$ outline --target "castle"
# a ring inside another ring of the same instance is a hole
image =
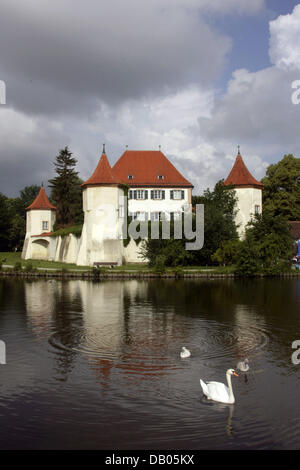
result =
[[[150,220],[159,221],[163,214],[166,220],[175,219],[183,213],[192,211],[192,192],[193,186],[174,166],[161,151],[140,151],[126,150],[112,168],[111,167],[104,148],[97,166],[90,178],[82,184],[82,190],[84,221],[81,237],[70,234],[64,237],[52,236],[56,215],[56,207],[51,204],[42,185],[37,197],[26,210],[26,234],[22,254],[22,259],[39,259],[74,263],[80,266],[92,266],[96,263],[120,265],[127,262],[142,262],[139,246],[131,238],[128,244],[123,243],[123,228],[127,220],[127,214],[137,221]],[[263,185],[252,176],[238,151],[234,165],[224,184],[234,186],[237,196],[237,211],[236,220],[240,237],[242,237],[246,226],[253,214],[262,213],[262,191]]]

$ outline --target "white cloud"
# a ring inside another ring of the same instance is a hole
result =
[[[47,2],[43,0],[28,0],[24,6],[14,0],[3,0],[3,13],[0,19],[0,49],[3,67],[11,78],[8,84],[9,105],[26,111],[31,116],[6,108],[1,115],[0,137],[2,144],[1,156],[2,192],[11,193],[11,180],[18,190],[29,184],[39,184],[39,180],[52,177],[52,163],[59,149],[68,144],[79,160],[78,167],[82,179],[90,176],[96,165],[104,141],[111,164],[115,162],[127,145],[134,149],[157,149],[161,145],[162,150],[195,186],[194,194],[213,186],[221,178],[226,178],[236,156],[237,144],[241,145],[242,154],[249,169],[259,179],[263,176],[267,165],[286,152],[300,152],[300,140],[298,127],[300,108],[291,103],[291,81],[297,79],[289,69],[298,66],[298,57],[291,48],[299,27],[299,9],[270,23],[270,53],[274,66],[254,72],[244,69],[235,70],[224,94],[210,87],[211,80],[218,76],[231,45],[231,38],[213,30],[205,21],[205,14],[255,14],[265,7],[264,0],[154,0],[150,2],[115,0],[108,2],[88,0],[73,7],[73,0]],[[16,28],[25,39],[21,44],[13,41]],[[3,39],[11,46],[5,51]],[[17,167],[20,177],[14,178]]]
[[[281,15],[276,19],[270,22],[270,59],[275,66],[286,70],[300,70],[300,5],[297,5],[291,14]]]

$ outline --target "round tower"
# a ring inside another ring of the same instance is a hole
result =
[[[245,228],[247,224],[255,214],[260,214],[262,211],[262,196],[263,184],[258,181],[251,175],[244,162],[239,150],[232,169],[224,183],[226,185],[233,185],[235,189],[237,197],[237,206],[236,223],[238,227],[238,233],[240,238],[244,238]]]
[[[90,178],[82,184],[83,194],[82,192],[83,200],[84,222],[79,251],[77,259],[77,265],[88,265],[92,266],[95,263],[113,263],[122,264],[123,243],[120,235],[123,221],[122,216],[122,205],[120,201],[123,201],[124,192],[113,173],[103,146],[103,151],[97,166],[94,172]]]
[[[39,259],[47,259],[49,255],[49,238],[53,230],[53,228],[56,218],[56,207],[50,203],[50,202],[43,186],[42,185],[37,196],[30,206],[26,207],[26,234],[22,254],[22,259],[28,259],[32,258]]]

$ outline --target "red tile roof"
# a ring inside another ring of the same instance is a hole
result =
[[[233,185],[237,187],[255,187],[261,189],[263,188],[263,184],[256,180],[251,174],[247,168],[239,152],[232,169],[224,183],[226,185]]]
[[[51,236],[54,232],[44,232],[39,235],[32,235],[32,237],[47,237]]]
[[[91,177],[80,186],[84,186],[91,185],[106,184],[117,184],[118,182],[116,178],[114,176],[110,165],[106,155],[105,153],[102,153],[101,157],[95,170]]]
[[[44,187],[42,186],[37,196],[33,202],[32,203],[32,204],[27,207],[26,210],[57,210],[55,206],[51,204],[45,191]]]
[[[148,151],[126,150],[115,164],[112,169],[114,175],[119,182],[126,183],[132,186],[157,186],[161,187],[165,186],[192,187],[194,186],[186,179],[180,173],[161,151]],[[163,176],[163,179],[158,179],[159,175]],[[132,179],[127,178],[132,174]]]

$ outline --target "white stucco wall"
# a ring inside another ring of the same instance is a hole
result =
[[[53,226],[55,222],[56,214],[54,210],[28,210],[26,216],[26,233],[29,235],[38,235],[44,232],[49,232],[53,230]],[[48,229],[43,229],[43,222],[48,222]]]
[[[122,265],[123,245],[121,238],[121,226],[124,219],[119,219],[119,205],[124,193],[122,189],[115,185],[109,186],[92,186],[88,187],[83,190],[84,225],[81,238],[77,261],[77,265],[93,265],[94,262],[116,262]]]
[[[123,255],[125,263],[144,263],[148,261],[144,259],[143,259],[139,253],[141,249],[143,242],[143,240],[140,241],[140,243],[136,244],[134,240],[131,239],[129,243],[125,248],[124,246]]]
[[[80,239],[71,234],[64,237],[32,237],[47,231],[42,229],[42,221],[48,221],[48,231],[52,231],[56,215],[55,211],[46,210],[32,210],[27,212],[27,232],[22,255],[23,259],[47,259],[61,262],[74,263],[80,266],[91,266],[96,262],[116,262],[120,265],[123,261],[128,262],[145,262],[139,252],[143,242],[137,245],[133,240],[124,248],[122,237],[122,227],[125,220],[124,199],[124,190],[117,185],[87,186],[83,191],[84,224]],[[145,188],[148,192],[148,200],[128,199],[128,212],[161,212],[165,213],[176,212],[181,212],[184,208],[191,209],[191,188],[184,188],[184,199],[177,200],[170,198],[170,190],[183,190],[179,188],[162,188],[165,192],[165,199],[159,200],[151,199],[151,188]],[[152,188],[154,190],[159,188]]]
[[[79,238],[72,234],[63,237],[59,236],[60,237],[51,237],[52,239],[54,238],[55,242],[54,258],[51,258],[55,261],[60,262],[71,263],[76,264],[80,242],[80,238]]]
[[[239,225],[238,231],[240,238],[243,238],[245,230],[247,224],[255,213],[255,205],[259,206],[259,213],[263,212],[262,211],[262,190],[255,188],[236,188],[235,190],[238,198],[237,205],[237,209],[238,211],[236,217],[236,224]]]

